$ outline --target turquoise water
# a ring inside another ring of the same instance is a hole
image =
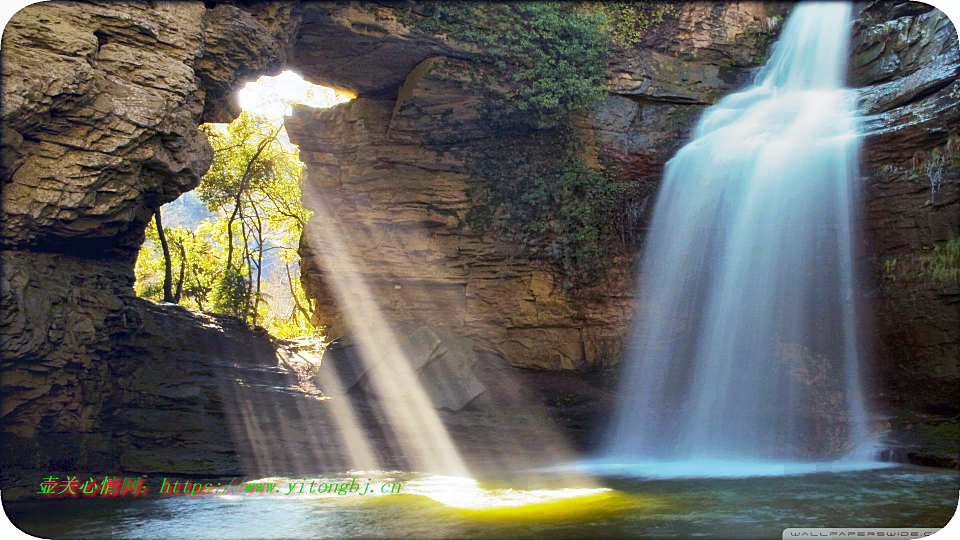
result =
[[[269,495],[241,495],[161,498],[152,494],[140,499],[58,499],[4,504],[12,521],[27,532],[46,537],[98,538],[217,538],[223,540],[247,538],[631,538],[780,538],[784,527],[943,527],[957,511],[959,482],[957,471],[900,466],[882,469],[766,477],[659,479],[608,477],[591,486],[528,489],[499,485],[484,485],[468,479],[408,474],[351,473],[359,478],[372,478],[374,486],[384,482],[402,482],[400,495],[287,495],[286,479],[278,479],[280,492]]]

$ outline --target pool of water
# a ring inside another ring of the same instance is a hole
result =
[[[270,494],[251,494],[161,497],[154,493],[142,498],[51,499],[3,504],[12,522],[28,533],[44,537],[103,538],[217,538],[221,540],[248,538],[630,538],[779,538],[787,527],[943,527],[957,511],[960,482],[957,471],[899,466],[872,470],[731,478],[647,478],[632,476],[606,476],[573,486],[532,487],[529,478],[512,486],[482,484],[470,479],[400,473],[351,473],[340,480],[356,476],[360,489],[356,494],[310,493],[290,484],[304,479],[258,479],[278,484]],[[400,483],[399,493],[381,494],[383,487]]]

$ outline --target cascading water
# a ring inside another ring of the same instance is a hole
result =
[[[749,89],[726,97],[705,111],[692,140],[667,163],[645,249],[636,326],[605,454],[614,462],[654,463],[645,470],[653,474],[766,474],[791,471],[784,465],[831,461],[839,468],[865,456],[871,446],[858,371],[859,360],[851,229],[857,207],[859,125],[854,92],[844,88],[852,7],[846,3],[801,3],[789,19],[771,57]]]

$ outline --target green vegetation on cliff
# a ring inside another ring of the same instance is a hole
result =
[[[921,275],[928,274],[932,280],[939,282],[953,282],[960,281],[960,237],[956,237],[942,245],[935,246],[929,250],[925,250],[924,254],[920,257],[922,271]]]
[[[629,1],[625,2],[591,2],[584,5],[586,9],[596,11],[606,16],[608,20],[608,29],[612,42],[620,47],[627,48],[634,46],[639,42],[648,28],[663,21],[665,15],[674,13],[677,7],[675,3],[664,1]]]
[[[960,281],[960,237],[955,237],[942,244],[924,247],[919,251],[902,254],[898,257],[890,257],[883,259],[881,272],[884,279],[892,281],[930,281],[947,284]]]
[[[554,2],[518,3],[450,2],[426,4],[418,17],[408,20],[416,33],[440,36],[474,46],[479,67],[471,76],[470,89],[482,97],[497,137],[472,143],[463,153],[468,174],[486,180],[486,189],[475,194],[479,203],[467,213],[467,222],[475,232],[491,230],[520,243],[530,251],[551,261],[557,272],[558,282],[567,290],[594,283],[607,265],[607,248],[616,235],[618,199],[626,190],[616,179],[618,171],[604,164],[588,164],[587,156],[595,152],[572,126],[571,115],[592,109],[605,98],[611,44],[633,44],[646,27],[661,20],[667,10],[664,6],[615,4],[608,5]]]
[[[490,110],[504,121],[521,122],[537,127],[553,126],[570,112],[590,107],[602,99],[607,78],[606,62],[609,54],[608,20],[602,13],[577,10],[577,4],[558,2],[529,2],[507,3],[483,2],[436,2],[423,5],[425,18],[411,21],[414,33],[442,36],[474,46],[480,51],[477,58],[488,70],[484,79],[476,81],[478,92],[494,86],[505,90],[506,99],[498,101]]]
[[[516,132],[509,135],[484,141],[471,147],[467,167],[469,174],[485,179],[489,189],[479,196],[480,203],[472,208],[467,215],[467,223],[477,231],[493,230],[524,245],[529,252],[546,257],[558,272],[559,283],[566,289],[592,284],[607,267],[607,244],[615,237],[614,213],[619,197],[625,193],[626,184],[617,181],[615,167],[590,168],[583,155],[584,142],[570,127],[559,127],[525,134]]]

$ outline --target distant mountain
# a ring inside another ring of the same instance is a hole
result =
[[[187,192],[176,200],[166,204],[161,207],[161,211],[164,227],[182,227],[193,230],[203,219],[211,218],[215,215],[205,207],[194,192]]]

